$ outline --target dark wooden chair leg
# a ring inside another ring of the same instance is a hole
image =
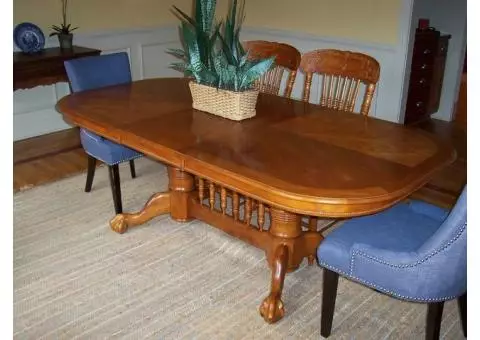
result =
[[[322,300],[321,323],[321,335],[326,338],[326,337],[330,336],[331,332],[334,312],[337,292],[339,274],[328,269],[324,268],[323,281],[323,295]]]
[[[428,305],[427,317],[426,328],[426,339],[429,340],[439,339],[440,334],[441,324],[444,302],[440,302],[430,303]]]
[[[458,304],[462,325],[463,333],[466,338],[467,336],[467,293],[464,294],[458,298]]]
[[[130,160],[129,162],[130,166],[131,177],[134,178],[136,178],[136,174],[134,160]]]
[[[96,164],[96,160],[93,156],[89,155],[88,156],[88,166],[86,182],[85,188],[85,192],[90,192],[91,190],[95,172]]]
[[[115,210],[116,214],[118,214],[122,213],[122,206],[121,193],[120,180],[119,169],[118,164],[114,165],[109,165],[109,175],[112,192]]]

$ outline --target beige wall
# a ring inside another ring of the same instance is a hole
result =
[[[396,44],[399,24],[398,20],[402,0],[281,0],[246,0],[246,21],[244,25],[277,29],[285,29],[297,32],[303,32],[323,36],[347,38],[368,42]],[[192,0],[69,0],[69,7],[70,20],[72,25],[80,27],[79,32],[91,32],[102,30],[136,28],[158,26],[178,22],[169,10],[173,3],[182,9],[188,10],[191,6]],[[58,24],[61,20],[61,0],[14,0],[14,24],[27,21],[33,22],[40,26],[45,33],[51,32],[49,28],[52,24]],[[217,0],[219,7],[219,14],[224,13],[228,0]]]

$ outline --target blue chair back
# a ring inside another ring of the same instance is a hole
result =
[[[69,60],[64,62],[65,68],[70,81],[71,91],[77,92],[131,82],[131,74],[128,54],[125,52],[116,53],[97,56],[92,56]]]
[[[430,276],[430,282],[436,282],[436,288],[438,291],[438,295],[446,294],[454,296],[458,296],[462,294],[466,291],[467,277],[467,186],[465,186],[455,205],[443,223],[435,233],[418,249],[419,257],[424,259],[431,258],[433,263],[424,267],[425,272],[423,276]]]
[[[127,83],[131,83],[131,74],[128,54],[124,52],[97,56],[92,56],[65,61],[65,67],[72,91],[78,92]],[[122,162],[132,160],[142,155],[134,150],[108,140],[84,128],[80,128],[80,139],[83,147],[87,154],[109,165],[115,165]]]

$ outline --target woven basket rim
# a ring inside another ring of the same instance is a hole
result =
[[[193,84],[199,86],[209,87],[210,88],[215,89],[218,91],[225,91],[237,94],[248,93],[259,93],[259,90],[254,88],[248,89],[249,90],[237,91],[227,89],[219,88],[218,88],[214,86],[199,83],[193,80],[191,80],[190,79],[189,84]]]

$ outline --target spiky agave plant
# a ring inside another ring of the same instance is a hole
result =
[[[71,28],[71,24],[67,24],[67,18],[68,0],[62,0],[62,22],[60,26],[56,25],[52,25],[51,27],[53,31],[50,35],[50,36],[59,35],[67,35],[72,33],[72,31],[76,30],[78,27]]]
[[[223,29],[223,35],[221,31],[222,22],[214,23],[215,18],[216,0],[196,0],[195,7],[195,18],[190,17],[174,5],[175,12],[182,21],[180,29],[181,33],[183,49],[171,49],[167,51],[184,61],[179,63],[173,63],[172,67],[183,72],[187,76],[194,77],[197,83],[234,91],[243,91],[251,89],[254,83],[273,66],[274,58],[259,60],[249,60],[247,53],[243,49],[239,39],[240,32],[244,17],[244,0],[240,4],[240,10],[237,11],[237,0],[232,1]]]

